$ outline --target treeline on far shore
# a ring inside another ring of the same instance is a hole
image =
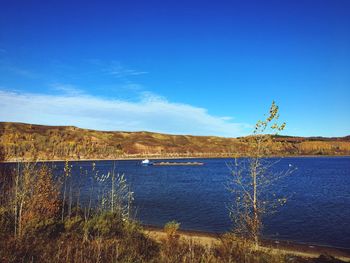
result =
[[[235,138],[208,136],[174,135],[146,132],[99,131],[83,129],[70,126],[48,126],[18,123],[0,122],[0,161],[32,160],[37,159],[43,160],[90,159],[140,158],[146,157],[151,158],[208,157],[250,156],[254,148],[253,141],[251,136]],[[330,155],[339,156],[350,155],[350,136],[333,138],[311,137],[274,136],[269,146],[269,155],[285,156]]]

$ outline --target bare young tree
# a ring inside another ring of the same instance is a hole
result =
[[[35,164],[28,162],[23,164],[22,168],[18,163],[14,183],[14,194],[13,198],[14,216],[15,221],[14,228],[15,236],[21,236],[22,234],[24,219],[23,221],[23,216],[26,212],[27,207],[32,195],[34,178],[35,172]]]
[[[119,214],[122,218],[126,220],[130,219],[130,213],[131,205],[133,201],[133,192],[130,191],[130,188],[127,182],[124,174],[115,174],[115,160],[113,163],[113,168],[112,173],[108,173],[106,176],[102,175],[98,180],[101,184],[105,184],[108,180],[111,185],[107,184],[108,188],[103,190],[102,196],[101,200],[102,202],[101,206],[103,210],[108,211]]]
[[[69,164],[68,160],[66,160],[65,163],[64,167],[63,182],[62,181],[63,187],[63,194],[62,192],[63,198],[62,196],[61,220],[64,221],[65,214],[65,210],[67,195],[67,186],[69,191],[68,193],[70,195],[68,196],[69,200],[68,214],[70,218],[72,199],[72,195],[71,197],[72,191],[72,185],[71,181],[72,173],[71,175],[72,165]]]
[[[230,207],[230,216],[234,224],[234,232],[251,240],[258,246],[263,225],[262,218],[263,214],[275,212],[278,206],[286,203],[287,198],[276,195],[272,190],[271,185],[282,177],[289,175],[294,169],[290,167],[282,171],[275,171],[271,168],[279,161],[273,158],[268,158],[272,154],[270,150],[276,136],[281,131],[285,128],[286,124],[284,123],[279,124],[279,108],[273,101],[269,111],[265,120],[259,120],[256,124],[252,136],[248,139],[251,147],[250,155],[246,158],[239,158],[235,157],[234,163],[230,164],[231,176],[227,187],[234,197],[234,201]]]

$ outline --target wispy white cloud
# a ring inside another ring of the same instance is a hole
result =
[[[49,86],[54,90],[60,92],[62,92],[63,95],[80,95],[84,94],[84,91],[76,86],[71,84],[53,83]]]
[[[107,64],[103,66],[102,71],[117,78],[121,78],[128,77],[143,75],[148,74],[148,72],[147,71],[143,71],[132,69],[129,68],[123,65],[119,62],[114,61],[112,62]]]
[[[0,91],[0,121],[10,121],[32,123],[51,125],[73,125],[84,128],[103,130],[117,130],[138,131],[143,130],[167,133],[178,134],[211,135],[226,136],[238,136],[246,134],[246,130],[249,126],[245,124],[233,122],[229,119],[211,115],[206,109],[185,104],[170,102],[164,98],[151,93],[144,93],[139,101],[134,102],[101,98],[83,94],[74,94],[50,95],[27,93],[19,93],[7,91]]]

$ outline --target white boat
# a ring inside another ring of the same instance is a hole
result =
[[[146,160],[142,160],[141,163],[141,164],[145,166],[152,165],[152,161],[151,163],[149,159],[144,159]]]

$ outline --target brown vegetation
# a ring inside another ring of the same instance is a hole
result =
[[[46,160],[87,159],[106,159],[142,157],[231,157],[233,152],[238,153],[243,156],[253,153],[252,137],[230,138],[207,136],[172,135],[148,132],[111,132],[90,130],[67,126],[48,126],[16,123],[0,122],[0,160],[6,161],[17,160],[31,160],[35,159]],[[313,137],[309,138],[282,136],[275,136],[269,147],[271,155],[295,156],[300,155],[350,155],[350,137],[332,138]]]

